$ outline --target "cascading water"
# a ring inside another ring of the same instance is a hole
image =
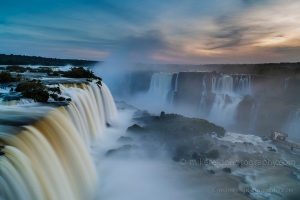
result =
[[[162,103],[162,102],[165,103],[170,101],[172,97],[172,81],[173,73],[154,73],[152,76],[150,86],[150,88],[148,92],[149,97],[155,101]]]
[[[236,123],[237,111],[238,104],[242,101],[242,97],[233,97],[229,96],[226,94],[216,94],[216,95],[210,114],[209,119],[212,121],[216,123],[224,126],[228,125],[232,125]]]
[[[260,104],[257,104],[256,107],[254,103],[253,102],[250,114],[249,129],[251,131],[255,131],[256,123],[259,110],[260,106]]]
[[[236,123],[237,111],[239,103],[243,100],[243,96],[251,93],[251,85],[250,76],[236,76],[235,79],[231,76],[225,74],[218,78],[213,75],[212,78],[212,93],[216,94],[214,102],[209,116],[209,120],[222,125],[231,125]]]
[[[31,200],[50,199],[94,199],[98,182],[98,177],[95,166],[89,152],[90,141],[100,136],[106,122],[111,122],[116,116],[116,107],[109,91],[103,82],[100,90],[95,83],[90,83],[90,85],[80,84],[60,86],[64,96],[70,97],[72,101],[69,105],[52,108],[35,103],[28,105],[17,105],[9,107],[9,112],[7,106],[0,107],[2,113],[15,124],[17,121],[16,116],[31,116],[34,111],[36,115],[43,115],[32,125],[27,125],[19,127],[15,127],[6,125],[0,125],[0,146],[5,146],[1,151],[6,154],[0,157],[1,174],[0,179],[0,189],[1,187],[0,199],[14,200],[17,199]]]
[[[286,78],[284,84],[284,91],[286,91],[288,87],[289,79],[291,78]]]
[[[179,73],[176,74],[175,84],[175,88],[172,95],[172,99],[171,102],[173,106],[174,103],[174,96],[177,91],[178,93],[178,83]]]
[[[295,112],[291,113],[286,123],[282,129],[282,131],[288,134],[288,139],[296,142],[300,142],[300,109],[299,109]]]
[[[202,89],[200,102],[199,109],[202,116],[204,116],[205,115],[206,105],[207,89],[206,84],[206,75],[205,75],[202,80]]]
[[[239,95],[243,95],[250,94],[251,92],[251,76],[236,76],[235,79],[231,76],[229,75],[222,75],[222,76],[218,78],[214,76],[212,78],[212,92],[215,93],[222,93]]]
[[[235,80],[235,85],[237,86],[235,90],[235,93],[242,95],[250,94],[251,92],[251,76],[237,76]]]

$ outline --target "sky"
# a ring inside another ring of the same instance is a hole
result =
[[[184,63],[188,64],[229,63],[300,62],[300,0],[166,0],[162,1],[154,0],[65,0],[33,0],[29,1],[19,0],[0,0],[0,54],[32,55],[47,57],[80,59],[99,60],[119,59],[132,62],[155,63]]]

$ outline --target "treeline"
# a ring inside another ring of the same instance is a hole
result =
[[[300,62],[294,63],[290,63],[282,62],[280,63],[272,63],[250,64],[203,64],[199,65],[179,64],[150,64],[136,63],[134,67],[136,69],[150,70],[169,71],[173,72],[174,71],[185,71],[189,70],[194,71],[216,71],[221,73],[232,74],[252,74],[259,75],[276,76],[280,76],[284,75],[293,77],[294,76],[300,76]]]
[[[53,66],[63,66],[67,65],[80,66],[90,66],[95,64],[99,62],[97,61],[86,60],[68,59],[48,58],[37,56],[14,55],[13,54],[9,55],[4,54],[0,54],[0,65],[34,65]]]

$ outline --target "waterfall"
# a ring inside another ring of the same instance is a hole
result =
[[[291,113],[282,129],[282,131],[288,134],[288,139],[293,141],[300,142],[300,109],[298,109],[298,110]]]
[[[251,76],[238,76],[240,77],[236,77],[237,86],[237,90],[235,92],[241,95],[243,95],[250,94],[251,92]]]
[[[174,104],[174,96],[177,91],[178,93],[178,83],[179,73],[176,74],[175,84],[175,88],[172,95],[172,99],[171,102],[173,106]]]
[[[256,107],[254,103],[253,102],[250,114],[249,128],[250,129],[248,130],[255,131],[255,127],[256,123],[259,110],[260,106],[260,104],[257,104]]]
[[[199,109],[202,115],[204,115],[205,114],[206,104],[207,91],[206,82],[206,75],[205,75],[202,80],[202,89],[200,102]]]
[[[168,102],[171,100],[172,96],[172,79],[173,73],[154,73],[151,78],[150,88],[148,92],[149,98],[153,99],[154,101],[167,103]]]
[[[19,118],[19,116],[36,118],[35,123],[31,125],[25,125],[20,127],[4,125],[0,125],[0,145],[5,147],[0,151],[6,154],[0,157],[1,174],[0,179],[0,189],[1,187],[0,199],[14,200],[19,199],[29,200],[56,199],[94,199],[98,183],[98,176],[95,165],[89,152],[91,141],[99,137],[105,126],[105,122],[112,122],[117,116],[117,111],[110,93],[104,82],[100,90],[94,82],[88,85],[84,84],[65,85],[61,85],[62,94],[71,98],[73,100],[66,106],[60,106],[55,108],[47,107],[48,105],[35,103],[31,104],[10,106],[8,111],[6,106],[0,107],[0,112],[4,114],[14,122],[14,118]],[[40,119],[35,117],[41,115]]]
[[[251,76],[237,76],[234,78],[230,75],[223,74],[219,78],[213,75],[212,76],[212,87],[211,91],[216,94],[214,102],[211,110],[209,115],[209,119],[214,122],[219,124],[226,125],[232,125],[236,123],[237,111],[239,103],[243,100],[243,96],[251,93]],[[201,102],[204,97],[205,96],[201,96]]]
[[[232,125],[236,123],[237,111],[238,105],[242,100],[242,98],[237,96],[233,97],[229,96],[225,94],[216,94],[216,96],[210,113],[209,118],[212,122],[222,125]]]
[[[178,91],[178,82],[179,74],[178,72],[176,76],[175,87],[175,91]]]
[[[289,79],[291,78],[286,78],[284,84],[284,90],[285,92],[288,87]]]

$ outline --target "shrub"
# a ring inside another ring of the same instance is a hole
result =
[[[27,98],[33,98],[35,101],[40,102],[47,102],[49,98],[49,94],[47,90],[48,88],[40,81],[41,80],[37,81],[34,79],[32,80],[28,80],[24,82],[19,83],[17,86],[15,90],[18,92],[22,92],[22,95]]]
[[[0,71],[0,82],[5,83],[12,82],[13,77],[12,76],[10,72],[6,71],[2,71],[1,73]]]

